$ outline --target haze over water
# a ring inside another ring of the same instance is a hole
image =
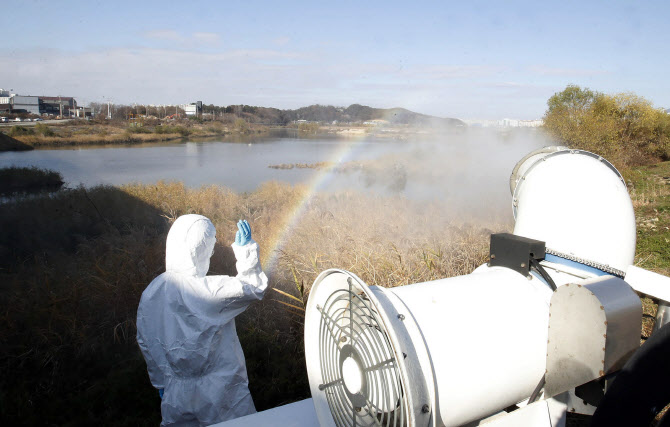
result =
[[[61,173],[69,186],[106,184],[121,185],[135,182],[149,184],[162,180],[179,181],[192,188],[211,184],[224,186],[238,192],[251,192],[264,182],[273,180],[296,184],[309,184],[319,174],[328,173],[316,190],[356,190],[378,195],[400,195],[416,200],[439,202],[475,210],[509,205],[508,179],[513,167],[519,159],[532,150],[551,143],[536,130],[501,132],[471,129],[460,134],[437,137],[417,137],[414,141],[361,139],[305,139],[272,137],[241,142],[207,141],[133,146],[97,147],[0,153],[0,166],[33,166],[55,170]],[[338,162],[333,172],[310,168],[272,169],[269,165],[292,164],[314,164],[321,162]]]

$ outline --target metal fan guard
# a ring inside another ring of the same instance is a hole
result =
[[[397,360],[387,333],[377,310],[362,290],[355,286],[351,278],[347,278],[348,289],[340,289],[332,293],[322,306],[316,306],[320,314],[319,337],[319,353],[321,373],[323,381],[317,389],[324,392],[334,420],[337,426],[367,426],[402,427],[408,425],[408,408]],[[349,390],[341,369],[348,358],[352,359],[360,370],[361,376],[359,389]]]

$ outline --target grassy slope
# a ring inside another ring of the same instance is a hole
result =
[[[28,145],[0,132],[0,151],[23,151],[32,150],[33,148],[32,146]]]
[[[629,169],[623,173],[629,187],[635,210],[637,227],[637,242],[635,263],[638,266],[670,277],[670,162],[662,162],[653,165]],[[657,306],[650,298],[642,298],[644,316],[643,320],[642,337],[648,337],[653,329]],[[657,420],[668,411],[668,407],[658,416]]]
[[[653,165],[627,169],[623,174],[628,185],[635,210],[637,227],[637,237],[635,265],[670,277],[670,162],[662,162]],[[651,298],[642,298],[644,318],[642,328],[642,337],[648,337],[653,329],[657,306]],[[656,417],[657,422],[667,412],[669,405]]]
[[[626,172],[625,177],[631,190],[631,195],[635,207],[638,229],[638,234],[636,264],[643,268],[652,270],[665,275],[670,275],[670,162],[664,162],[653,165],[632,169]]]

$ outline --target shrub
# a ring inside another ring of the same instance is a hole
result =
[[[48,126],[42,123],[37,123],[39,124],[36,124],[34,129],[37,133],[43,135],[41,136],[50,137],[55,136],[55,132]]]
[[[167,125],[163,125],[159,126],[155,126],[154,133],[161,134],[173,134],[178,133],[185,137],[191,133],[189,129],[183,126]]]
[[[239,118],[234,121],[233,126],[234,131],[240,133],[245,133],[249,132],[249,126],[247,122],[243,119]]]
[[[138,124],[134,124],[127,127],[126,132],[130,134],[145,134],[152,133],[151,130],[147,129],[146,127],[137,125]]]
[[[578,148],[594,152],[622,166],[635,165],[670,159],[670,115],[661,110],[654,108],[648,100],[631,93],[609,95],[581,88],[570,84],[561,92],[554,94],[548,101],[548,109],[544,116],[545,129],[561,143],[573,148]]]
[[[8,133],[9,136],[14,137],[28,135],[34,135],[35,131],[31,128],[23,126],[12,126]]]
[[[225,133],[225,129],[219,124],[212,124],[208,126],[207,125],[206,131],[210,133],[217,134],[223,134]]]
[[[57,191],[64,183],[62,175],[58,172],[34,167],[9,167],[0,169],[0,195],[5,196],[17,193],[21,193],[47,191]]]
[[[299,132],[311,134],[316,134],[318,131],[320,127],[318,123],[299,123],[298,128]]]

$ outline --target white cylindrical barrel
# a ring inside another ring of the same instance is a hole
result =
[[[388,289],[400,299],[418,325],[432,362],[437,398],[437,425],[457,426],[483,418],[528,398],[543,376],[545,369],[549,301],[552,291],[538,279],[529,280],[522,275],[506,268],[482,266],[470,275]]]
[[[514,234],[546,242],[548,249],[575,259],[623,271],[633,263],[636,238],[636,227],[633,207],[625,183],[617,170],[603,158],[585,151],[555,147],[555,151],[546,148],[528,156],[518,164],[513,175],[513,184],[515,224]]]

